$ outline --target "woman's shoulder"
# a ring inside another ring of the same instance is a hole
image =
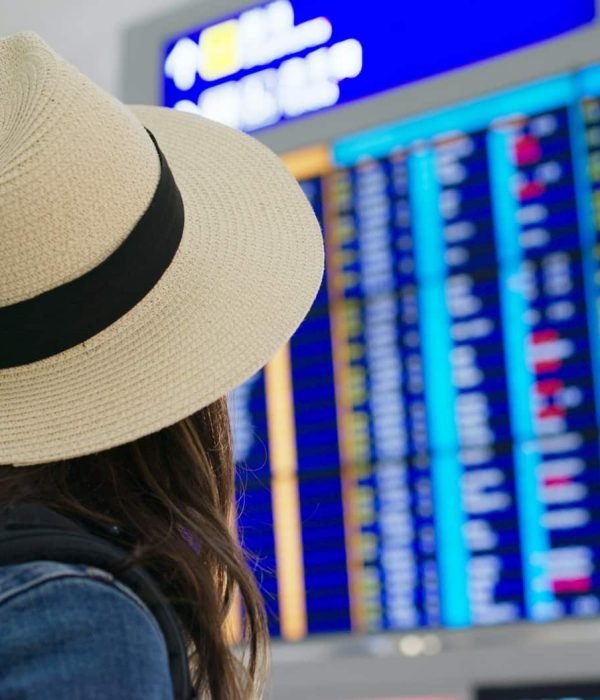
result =
[[[133,591],[102,569],[84,564],[69,564],[51,561],[34,561],[21,564],[0,566],[0,626],[3,632],[0,641],[0,697],[46,697],[55,700],[83,698],[145,699],[162,700],[173,697],[166,645],[160,627],[145,604]]]
[[[134,602],[145,612],[156,626],[160,630],[149,609],[139,596],[134,593],[130,588],[119,581],[109,572],[97,567],[84,564],[71,564],[57,561],[37,560],[19,564],[0,565],[0,606],[9,599],[24,592],[35,588],[49,581],[62,581],[63,585],[78,587],[85,586],[85,581],[94,581],[101,582],[130,598]]]

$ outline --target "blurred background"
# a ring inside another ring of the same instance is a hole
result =
[[[253,134],[279,153],[300,183],[323,227],[327,260],[325,280],[305,324],[268,367],[231,395],[239,485],[238,529],[264,593],[274,640],[271,698],[291,700],[453,700],[600,699],[600,331],[600,21],[595,0],[455,0],[343,2],[339,0],[187,1],[0,0],[0,36],[31,28],[106,90],[131,103],[153,103],[199,114]],[[232,629],[239,626],[240,611],[232,611]]]

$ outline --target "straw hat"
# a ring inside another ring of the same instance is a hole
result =
[[[253,138],[197,116],[152,106],[126,106],[99,88],[49,48],[36,34],[27,32],[0,40],[0,464],[23,466],[93,453],[136,439],[181,420],[230,391],[260,369],[295,331],[312,304],[322,278],[323,250],[320,228],[301,189],[276,156]]]

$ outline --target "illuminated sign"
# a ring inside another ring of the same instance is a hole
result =
[[[340,100],[340,81],[357,77],[362,69],[362,46],[355,37],[332,43],[333,26],[326,17],[315,17],[297,24],[292,3],[287,0],[276,0],[265,6],[247,10],[238,17],[211,26],[200,32],[197,42],[187,36],[178,40],[169,52],[164,64],[164,73],[179,91],[189,90],[195,85],[198,75],[205,84],[218,83],[202,90],[196,100],[182,99],[175,102],[175,108],[199,113],[215,120],[249,131],[272,125],[284,118],[294,117],[334,105]],[[237,77],[247,71],[253,71],[243,77]]]
[[[596,0],[503,0],[499,2],[474,3],[470,0],[430,0],[426,3],[371,2],[356,8],[340,0],[273,0],[172,37],[166,44],[162,61],[163,105],[197,113],[246,131],[253,131],[381,92],[557,36],[594,20]]]

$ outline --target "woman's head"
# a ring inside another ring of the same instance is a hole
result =
[[[4,109],[0,126],[0,214],[2,221],[0,277],[0,465],[0,507],[23,500],[41,502],[65,514],[121,526],[139,563],[147,565],[177,610],[189,641],[200,689],[211,689],[213,697],[233,700],[251,694],[225,637],[224,623],[236,586],[245,604],[250,656],[247,679],[259,678],[266,635],[262,609],[256,588],[231,531],[234,482],[230,433],[225,400],[212,403],[264,367],[295,331],[311,306],[322,280],[324,255],[320,226],[301,188],[278,157],[255,139],[197,115],[151,106],[127,106],[106,93],[30,32],[0,40],[0,83]]]
[[[18,502],[40,503],[67,515],[75,516],[100,525],[118,525],[135,561],[151,572],[177,611],[187,640],[194,683],[199,693],[210,692],[211,697],[226,700],[251,697],[259,689],[265,674],[267,634],[261,599],[234,534],[234,465],[227,402],[221,399],[180,422],[135,441],[95,454],[22,468],[0,465],[0,509]],[[248,658],[245,665],[239,661],[227,638],[226,621],[237,588],[244,603]]]

